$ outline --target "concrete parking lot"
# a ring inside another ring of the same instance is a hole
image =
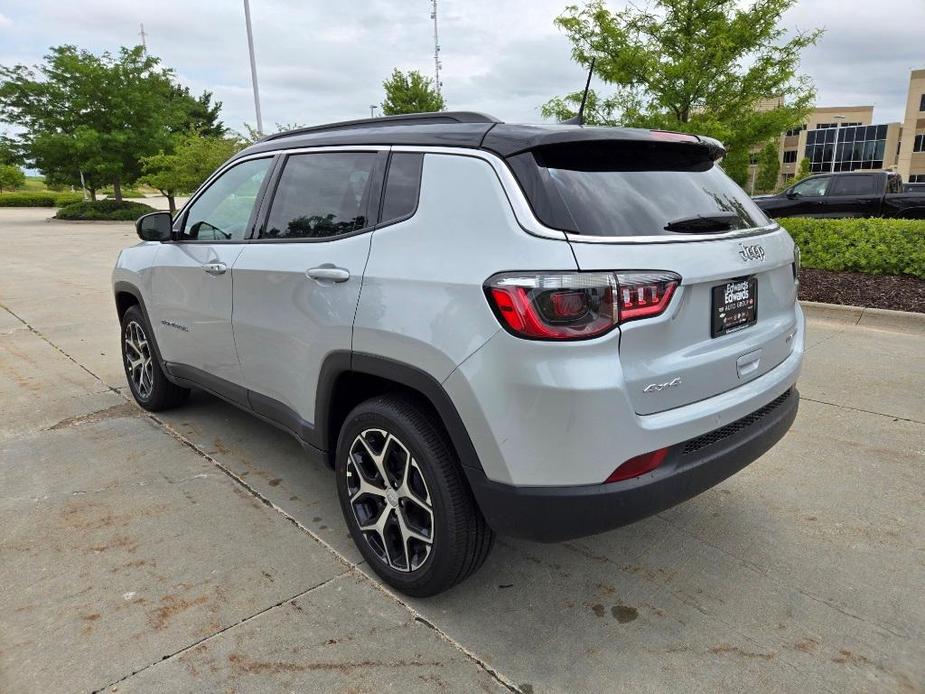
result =
[[[195,393],[185,408],[151,417],[127,400],[109,274],[119,248],[136,242],[132,225],[48,222],[49,210],[0,210],[0,692],[97,691],[498,691],[547,692],[666,691],[925,692],[925,330],[922,323],[861,320],[846,312],[812,313],[799,419],[784,440],[764,457],[718,487],[674,509],[618,531],[553,546],[500,538],[485,567],[469,581],[437,599],[411,600],[394,596],[366,572],[342,522],[331,471],[306,460],[294,439],[209,396]]]

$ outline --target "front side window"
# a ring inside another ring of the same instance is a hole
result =
[[[266,225],[260,232],[260,238],[278,239],[323,238],[342,235],[366,228],[369,224],[367,207],[378,154],[373,152],[334,152],[291,155],[287,160],[279,181]]]
[[[870,195],[874,192],[875,184],[875,176],[871,175],[852,175],[839,176],[834,179],[828,191],[828,196]]]
[[[802,181],[794,186],[791,192],[794,194],[805,197],[811,197],[824,195],[830,179],[828,176],[823,176]]]
[[[250,219],[262,184],[272,162],[272,158],[262,158],[243,162],[230,168],[211,184],[207,190],[195,200],[186,214],[181,238],[185,240],[214,241],[240,241],[246,236]]]

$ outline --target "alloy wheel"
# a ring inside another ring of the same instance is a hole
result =
[[[430,555],[434,539],[434,516],[431,498],[421,469],[406,446],[395,436],[382,429],[366,429],[356,436],[349,449],[346,470],[346,483],[349,503],[360,530],[376,555],[389,567],[397,571],[410,572],[420,568]]]
[[[126,326],[124,337],[125,351],[124,349],[126,371],[139,397],[144,400],[150,397],[154,383],[154,361],[149,342],[141,325],[135,321],[130,321]]]

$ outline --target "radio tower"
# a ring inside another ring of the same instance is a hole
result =
[[[435,86],[438,95],[441,95],[442,83],[440,79],[440,70],[442,66],[439,55],[440,49],[438,31],[437,0],[431,0],[432,8],[431,17],[433,21],[434,49]]]

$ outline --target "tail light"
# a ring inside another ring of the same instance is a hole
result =
[[[801,267],[801,253],[800,249],[798,245],[794,244],[793,253],[793,259],[792,270],[795,282],[799,283],[799,278]]]
[[[557,272],[525,273],[497,274],[486,282],[485,288],[489,301],[501,323],[510,333],[523,338],[546,340],[566,340],[587,339],[605,334],[622,322],[659,315],[666,309],[681,279],[677,274],[668,272]]]

